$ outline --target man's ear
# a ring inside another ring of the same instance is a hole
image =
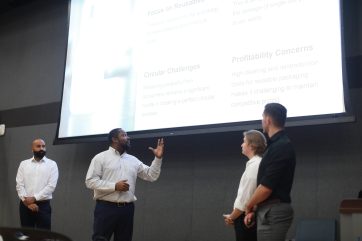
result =
[[[273,124],[272,123],[272,118],[268,115],[265,116],[265,121],[267,125]]]
[[[114,137],[112,137],[112,141],[116,143],[120,142],[119,141],[118,138]]]

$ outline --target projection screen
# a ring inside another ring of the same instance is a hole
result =
[[[289,118],[303,124],[307,120],[332,122],[348,112],[347,83],[344,73],[341,2],[337,0],[140,0],[72,0],[69,5],[69,31],[61,110],[57,134],[57,140],[103,135],[114,128],[121,127],[134,137],[198,133],[240,129],[244,124],[259,123],[264,105],[270,102],[279,102],[287,107]]]

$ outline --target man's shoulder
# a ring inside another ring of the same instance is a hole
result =
[[[283,139],[282,137],[280,141],[280,146],[282,146],[283,150],[286,151],[290,151],[294,152],[294,146],[291,141],[289,137],[286,134],[284,137],[283,135]]]
[[[289,139],[290,138],[283,138],[277,143],[271,147],[267,155],[268,157],[267,159],[271,162],[286,160],[295,161],[296,157],[296,153],[293,145]]]
[[[288,147],[293,147],[293,146],[290,139],[287,134],[283,133],[280,134],[282,135],[279,135],[277,139],[269,146],[274,149],[278,149]]]
[[[32,158],[28,158],[28,159],[23,160],[19,163],[21,164],[24,164],[29,163],[34,159]]]
[[[48,163],[53,165],[57,165],[56,161],[46,157],[45,158],[44,160]]]
[[[94,157],[95,158],[103,157],[104,155],[112,153],[110,152],[112,151],[108,149],[106,150],[105,150],[96,154]]]
[[[278,156],[283,155],[281,156],[290,155],[295,155],[295,152],[294,147],[291,141],[287,135],[283,133],[283,134],[278,136],[278,138],[269,145],[265,154],[264,155],[263,159],[265,159],[265,157],[276,156]]]

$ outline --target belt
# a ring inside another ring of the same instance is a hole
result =
[[[260,207],[273,204],[281,203],[281,200],[279,199],[268,199],[270,200],[266,200],[258,204],[258,207]]]
[[[97,203],[105,204],[114,206],[121,207],[127,206],[133,204],[133,202],[114,202],[102,200],[96,200]]]

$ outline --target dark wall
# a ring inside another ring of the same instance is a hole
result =
[[[6,135],[0,138],[0,226],[19,226],[18,200],[15,188],[15,176],[20,161],[31,157],[31,141],[40,136],[48,142],[48,156],[57,161],[60,172],[59,182],[52,202],[53,210],[53,230],[70,236],[75,241],[90,241],[94,203],[91,191],[85,188],[84,179],[90,161],[93,156],[107,147],[106,143],[99,143],[52,145],[55,136],[62,85],[67,33],[67,1],[42,1],[38,0],[9,10],[0,14],[0,124],[7,124]],[[136,192],[137,197],[135,219],[134,241],[166,240],[171,241],[233,240],[234,236],[232,229],[224,226],[222,214],[231,210],[245,162],[240,153],[242,131],[236,132],[173,137],[166,138],[166,154],[160,179],[156,183],[138,182]],[[338,207],[342,199],[355,198],[362,187],[362,134],[362,92],[361,67],[362,45],[360,41],[360,20],[361,3],[357,1],[349,1],[345,4],[345,40],[351,101],[357,122],[288,128],[288,132],[295,145],[298,157],[295,180],[292,195],[296,218],[288,235],[291,239],[295,233],[295,225],[299,219],[316,217],[339,219]],[[133,148],[131,152],[149,164],[153,157],[147,148],[155,145],[156,139],[146,139],[132,141]]]

